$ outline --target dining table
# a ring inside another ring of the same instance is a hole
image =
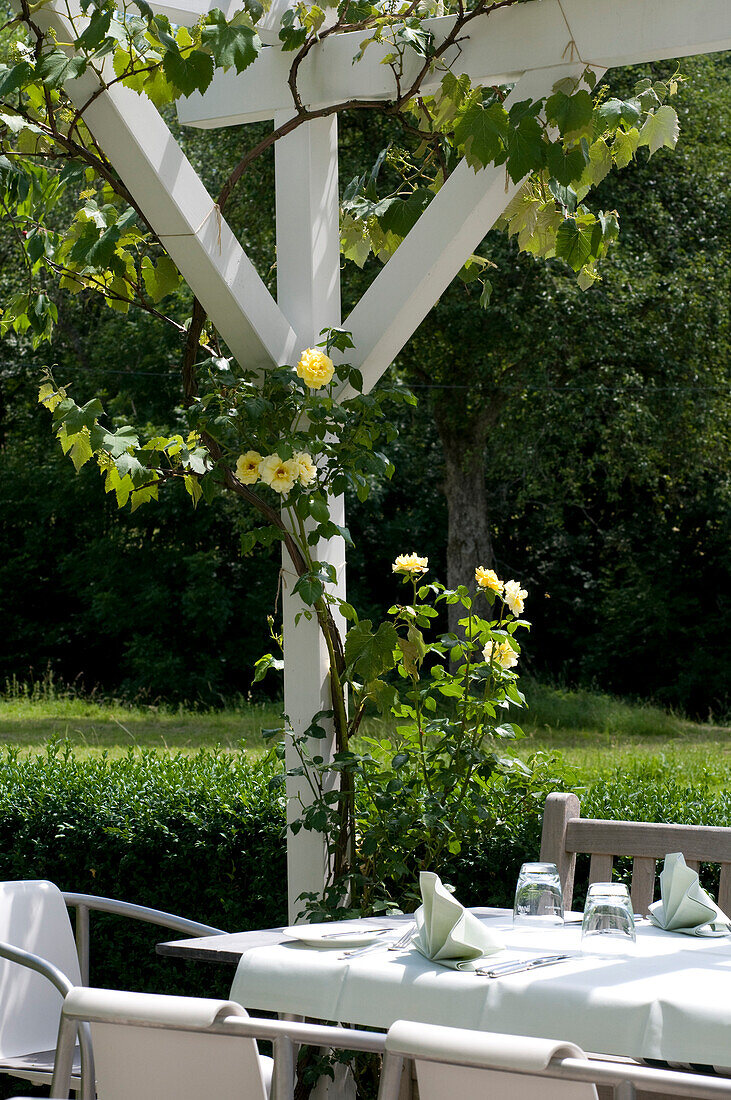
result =
[[[484,961],[484,970],[498,970],[497,976],[449,968],[424,957],[410,944],[395,950],[393,946],[412,920],[410,916],[368,918],[333,923],[328,947],[300,941],[296,929],[274,928],[162,943],[156,949],[163,955],[231,965],[231,998],[252,1010],[385,1029],[398,1019],[567,1040],[595,1053],[727,1072],[731,1062],[731,936],[693,936],[664,931],[643,918],[637,921],[636,942],[620,953],[602,954],[582,949],[581,914],[568,914],[564,924],[523,931],[513,925],[512,911],[480,906],[471,910],[504,946]],[[500,973],[503,962],[527,963],[557,954],[568,956],[548,965]],[[367,949],[350,948],[347,934],[385,929]],[[230,994],[225,977],[220,994]]]

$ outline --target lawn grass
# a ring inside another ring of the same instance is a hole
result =
[[[233,752],[243,750],[258,756],[266,750],[260,729],[277,726],[281,707],[273,703],[264,704],[242,701],[223,710],[198,711],[180,707],[127,705],[117,701],[84,698],[71,692],[57,691],[52,686],[36,685],[30,691],[16,685],[8,687],[0,699],[0,744],[10,744],[26,749],[45,744],[53,737],[68,739],[82,757],[106,751],[110,756],[121,756],[131,748],[159,748],[192,753],[202,746],[211,747],[218,745]]]
[[[602,693],[563,689],[530,682],[523,687],[529,707],[521,724],[526,735],[525,739],[515,742],[515,755],[525,758],[539,750],[556,751],[583,778],[606,776],[624,768],[631,768],[638,762],[657,759],[673,770],[681,767],[691,783],[693,775],[704,775],[715,788],[731,787],[731,727],[706,723],[691,722],[683,717],[647,704],[637,705]]]
[[[523,686],[529,706],[520,716],[514,715],[527,736],[506,746],[506,750],[524,759],[540,750],[556,753],[583,781],[610,774],[641,759],[663,758],[671,765],[682,763],[687,773],[712,776],[714,786],[731,786],[731,727],[692,722],[651,705],[637,705],[597,692],[568,690],[528,681]],[[51,681],[30,686],[8,685],[0,698],[0,742],[28,750],[46,743],[54,736],[70,740],[80,756],[96,755],[103,751],[116,758],[130,749],[156,748],[192,753],[203,746],[260,755],[267,750],[260,731],[277,725],[281,707],[276,703],[258,703],[242,700],[222,710],[198,710],[181,707],[127,705],[120,702],[81,697],[71,691],[58,689]],[[383,733],[383,725],[371,719],[366,731]]]

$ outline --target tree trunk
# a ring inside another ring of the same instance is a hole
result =
[[[470,417],[466,417],[456,426],[451,417],[435,406],[435,419],[443,450],[445,465],[445,477],[443,485],[448,511],[447,584],[451,589],[463,584],[475,591],[475,568],[479,565],[494,568],[494,559],[487,504],[486,469],[486,445],[489,428],[496,420],[498,410],[490,408]],[[458,605],[450,605],[448,611],[449,631],[458,633],[458,620],[465,610]]]

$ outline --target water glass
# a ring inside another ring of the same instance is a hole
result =
[[[543,929],[562,925],[564,920],[564,911],[561,881],[556,865],[551,863],[525,863],[521,868],[516,889],[513,915],[514,927],[522,929]]]
[[[630,953],[636,941],[634,914],[628,888],[619,883],[593,883],[588,890],[582,925],[582,950],[588,954],[611,955],[620,955]]]

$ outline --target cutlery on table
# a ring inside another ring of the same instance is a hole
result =
[[[400,950],[407,947],[410,943],[416,928],[415,922],[411,921],[406,930],[400,938],[393,943],[388,945],[388,950],[393,951]]]
[[[352,928],[346,931],[342,931],[334,933],[327,933],[322,935],[322,939],[351,938],[355,935],[365,934],[372,935],[380,935],[389,931],[393,931],[392,926],[374,929],[368,928]]]
[[[576,957],[569,954],[561,954],[535,958],[528,960],[519,960],[498,964],[492,967],[480,969],[474,972],[479,975],[496,978],[555,964]]]
[[[388,950],[399,950],[407,946],[413,935],[415,928],[415,923],[411,922],[405,933],[396,941],[392,944],[388,944]],[[351,958],[385,946],[383,942],[382,941],[365,946],[345,951],[339,958]],[[392,927],[389,931],[396,931]]]

